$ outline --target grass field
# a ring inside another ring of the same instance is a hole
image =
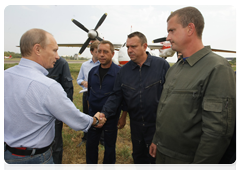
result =
[[[81,131],[75,131],[69,127],[65,124],[64,123],[63,130],[63,159],[62,163],[65,164],[85,164],[86,162],[86,150],[85,145],[84,143],[81,147],[77,147],[77,146],[81,141],[82,136],[83,138],[83,132]],[[130,127],[129,125],[130,121],[128,116],[127,118],[127,122],[124,128],[120,130],[118,130],[118,134],[116,146],[116,164],[133,164],[133,160],[131,155],[132,151],[132,146],[130,132]],[[76,81],[81,65],[80,63],[75,63],[73,64],[69,64],[70,69],[73,80],[74,92],[73,97],[73,101],[76,107],[82,111],[82,94],[79,94],[79,91],[83,89],[78,85]],[[99,159],[98,163],[102,163],[103,161],[104,151],[104,147],[101,145],[99,145]],[[18,63],[14,64],[4,64],[4,70],[17,64]],[[232,70],[236,71],[236,66],[234,66]]]

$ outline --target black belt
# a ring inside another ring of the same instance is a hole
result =
[[[42,148],[38,149],[32,148],[31,149],[27,148],[27,150],[17,149],[18,148],[13,148],[9,146],[5,143],[3,144],[6,144],[6,150],[9,150],[12,154],[19,155],[29,156],[32,155],[30,156],[34,155],[41,154],[45,152],[51,147],[53,143],[52,142],[49,146]]]

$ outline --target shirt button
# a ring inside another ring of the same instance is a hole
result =
[[[145,126],[145,124],[142,125]]]

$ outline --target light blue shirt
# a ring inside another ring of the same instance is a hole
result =
[[[61,120],[74,130],[81,130],[85,132],[92,126],[93,118],[79,111],[67,96],[61,85],[54,80],[47,77],[48,71],[43,67],[34,61],[23,58],[20,61],[19,65],[15,66],[4,71],[4,140],[10,147],[19,147],[42,148],[51,144],[55,135],[55,119]]]
[[[82,81],[88,81],[88,74],[90,70],[94,67],[99,65],[101,63],[98,61],[94,63],[91,58],[90,60],[89,58],[89,60],[83,63],[80,69],[79,74],[77,79],[77,83],[84,89],[88,89],[86,88],[82,85],[81,86]]]

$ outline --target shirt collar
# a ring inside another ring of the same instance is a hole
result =
[[[191,56],[186,59],[186,61],[190,64],[188,65],[192,66],[194,65],[206,55],[211,52],[212,52],[211,47],[209,46],[205,46],[204,48],[198,51]]]
[[[100,63],[98,59],[98,61],[94,63],[92,59],[91,57],[90,62],[91,63],[97,64]]]
[[[112,63],[107,73],[105,74],[108,74],[112,76],[116,76],[114,75],[113,66],[116,65],[112,60]],[[94,72],[92,73],[94,74],[99,74],[99,67],[101,67],[101,64],[97,66],[96,65],[97,69],[96,68]]]
[[[36,62],[26,58],[21,58],[20,63],[19,61],[19,65],[26,67],[29,67],[36,70],[40,71],[42,74],[47,75],[48,75],[49,72],[42,66]]]
[[[146,60],[143,64],[143,65],[150,66],[151,64],[152,57],[149,52],[146,51],[147,55],[148,55]],[[139,67],[139,65],[132,61],[131,62],[130,60],[132,69],[135,69],[138,65]]]

